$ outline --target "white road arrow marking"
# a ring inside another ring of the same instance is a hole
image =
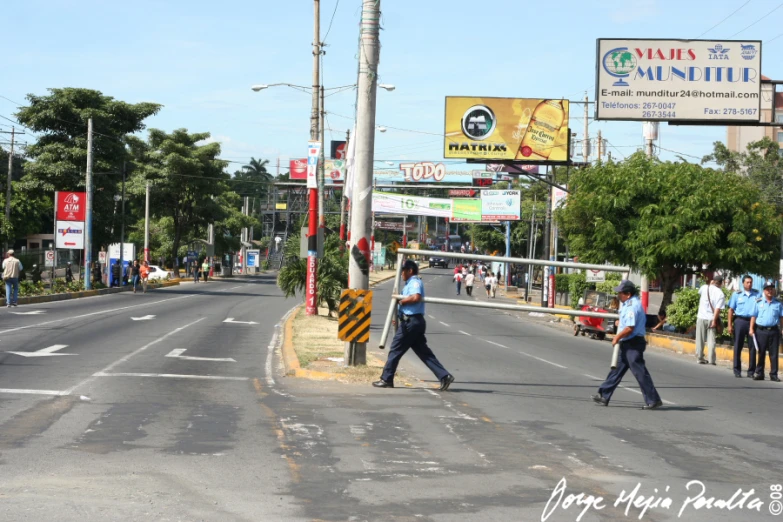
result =
[[[54,353],[60,350],[67,347],[69,345],[52,345],[52,346],[38,350],[34,352],[25,352],[9,351],[5,353],[15,354],[20,356],[27,357],[46,357],[66,355],[76,355],[78,354],[62,353]]]
[[[11,312],[12,314],[19,315],[36,315],[43,314],[46,312],[42,310],[33,310],[35,311],[21,312]]]
[[[175,349],[165,356],[167,357],[178,358],[185,360],[196,361],[227,362],[237,362],[232,358],[216,358],[204,357],[186,356],[182,355],[187,349]]]
[[[249,321],[235,321],[234,318],[228,318],[222,322],[225,322],[223,323],[243,324],[258,324],[257,322]]]
[[[147,316],[139,317],[132,317],[130,318],[134,321],[137,321],[150,320],[155,318],[157,316],[153,315],[145,315]]]

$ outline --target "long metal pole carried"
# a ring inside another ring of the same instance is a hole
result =
[[[392,293],[393,296],[389,308],[380,341],[379,348],[384,349],[389,332],[396,310],[398,301],[395,297],[399,292],[399,282],[401,277],[402,267],[404,260],[404,254],[398,253],[397,258],[396,276],[395,277]]]

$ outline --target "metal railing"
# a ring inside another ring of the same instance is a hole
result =
[[[520,258],[492,256],[474,254],[405,249],[399,248],[397,254],[397,265],[391,301],[381,336],[379,348],[384,350],[399,300],[403,298],[399,293],[400,278],[403,264],[407,255],[429,257],[440,257],[456,259],[471,259],[492,262],[514,263],[521,264],[619,272],[629,272],[631,268],[621,266],[565,262]],[[619,315],[615,313],[591,312],[578,310],[556,309],[539,306],[467,301],[452,299],[428,297],[424,297],[422,302],[426,303],[517,311],[537,312],[553,315],[563,315],[612,319],[619,319]],[[619,343],[614,346],[611,365],[612,369],[616,368],[619,355]]]

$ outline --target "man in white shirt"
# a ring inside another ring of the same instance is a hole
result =
[[[710,284],[703,286],[699,289],[700,298],[696,326],[696,356],[699,364],[716,364],[716,326],[720,319],[720,313],[725,304],[725,297],[722,290],[723,276],[715,275]],[[708,359],[704,359],[704,349],[705,339],[708,347]]]
[[[466,291],[469,296],[472,296],[472,292],[475,278],[475,276],[472,272],[468,272],[468,273],[465,278],[465,285]]]

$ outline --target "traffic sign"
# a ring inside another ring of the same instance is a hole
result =
[[[341,294],[339,309],[338,338],[343,341],[350,342],[369,342],[372,304],[372,296],[373,292],[368,290],[343,290]]]
[[[586,282],[597,282],[595,283],[605,282],[605,271],[601,270],[586,270]]]
[[[53,267],[54,265],[54,260],[55,254],[53,250],[48,250],[50,251],[46,251],[45,258],[45,267]]]

